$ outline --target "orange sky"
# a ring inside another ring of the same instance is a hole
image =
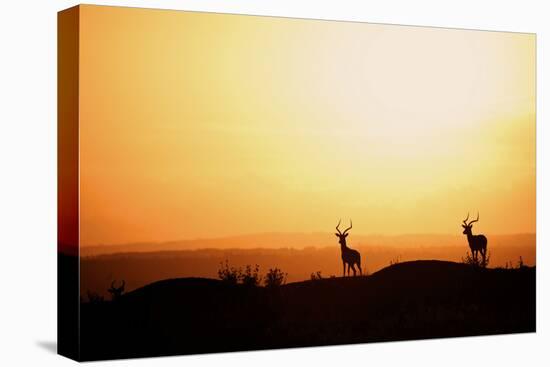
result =
[[[497,233],[535,232],[535,35],[488,32],[169,11],[83,6],[80,15],[80,171],[81,245],[92,245],[222,236],[260,232],[300,232],[331,231],[339,218],[353,218],[356,233],[461,233],[460,223],[468,211],[482,214],[474,232]]]

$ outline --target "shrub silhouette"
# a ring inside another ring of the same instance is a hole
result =
[[[87,292],[88,302],[92,304],[96,304],[104,302],[104,297],[99,295],[98,293],[94,292],[88,290]]]
[[[391,259],[389,263],[390,266],[395,265],[400,263],[400,256],[398,255],[395,259]]]
[[[313,281],[321,280],[323,278],[321,272],[322,271],[318,271],[314,273],[311,273],[310,279]]]
[[[524,269],[527,267],[524,263],[522,256],[521,257],[520,255],[515,267],[513,261],[507,261],[506,260],[504,268],[503,266],[497,268],[512,269]]]
[[[490,259],[491,255],[489,251],[485,256],[477,257],[472,256],[470,252],[468,252],[467,251],[465,259],[463,256],[462,261],[462,263],[469,265],[475,268],[485,268],[488,266]]]
[[[248,287],[257,287],[261,285],[263,279],[264,286],[269,288],[282,286],[286,281],[287,273],[282,272],[280,268],[270,268],[264,279],[260,274],[260,268],[258,264],[253,267],[250,265],[246,265],[243,272],[243,269],[230,266],[228,260],[221,262],[218,272],[218,278],[222,281],[234,285],[241,284]],[[317,272],[320,278],[320,272]]]
[[[283,273],[280,269],[276,268],[270,268],[268,272],[265,277],[264,283],[267,288],[276,288],[282,285],[286,282],[287,273]]]
[[[259,274],[259,265],[256,264],[254,268],[253,269],[251,265],[246,265],[244,272],[241,272],[240,276],[240,280],[243,285],[251,287],[255,287],[260,285],[262,277]]]
[[[222,261],[220,264],[220,268],[218,271],[218,275],[219,279],[226,283],[235,285],[238,283],[242,276],[242,269],[240,268],[229,267],[228,260],[225,260],[225,265]]]

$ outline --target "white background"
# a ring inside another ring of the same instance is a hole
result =
[[[68,1],[4,1],[0,15],[0,170],[0,366],[68,365],[74,363],[55,354],[56,328],[56,12],[77,3]],[[317,348],[104,362],[100,366],[150,365],[235,366],[272,366],[308,364],[313,366],[338,366],[344,364],[352,366],[384,365],[461,366],[494,365],[498,366],[549,365],[550,331],[548,312],[548,264],[548,229],[543,226],[549,219],[549,197],[548,146],[549,130],[544,108],[549,102],[549,75],[545,68],[550,59],[550,23],[545,1],[501,1],[389,0],[376,2],[335,0],[331,1],[266,0],[244,1],[112,1],[96,1],[104,4],[327,19],[529,32],[537,33],[538,57],[537,162],[537,245],[537,334],[464,338],[428,341],[383,343],[354,346]]]

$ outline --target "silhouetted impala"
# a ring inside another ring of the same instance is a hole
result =
[[[467,235],[467,239],[471,250],[473,259],[477,261],[477,255],[480,251],[484,262],[486,258],[487,242],[487,238],[483,235],[472,235],[472,224],[479,220],[479,213],[478,211],[477,220],[472,220],[469,224],[467,221],[469,217],[469,212],[467,218],[463,222],[462,226],[464,229],[463,234]]]
[[[347,275],[346,274],[346,263],[348,266],[347,273],[349,277],[349,272],[350,268],[353,270],[354,277],[356,274],[355,264],[357,264],[359,269],[360,274],[362,275],[361,264],[361,257],[359,252],[355,250],[348,248],[346,242],[347,233],[352,227],[352,222],[350,219],[350,227],[342,232],[338,229],[341,221],[341,219],[336,227],[337,232],[339,232],[334,234],[339,238],[339,242],[341,246],[341,255],[343,263],[343,276]]]
[[[112,283],[111,282],[111,286],[108,290],[109,293],[111,293],[112,299],[114,301],[115,301],[121,296],[125,289],[125,282],[123,279],[120,287],[115,287],[115,282],[114,279]]]

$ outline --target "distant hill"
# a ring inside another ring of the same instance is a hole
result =
[[[160,242],[150,242],[110,245],[84,246],[80,248],[80,255],[84,257],[120,253],[174,251],[204,249],[248,249],[263,248],[267,249],[290,248],[300,249],[310,247],[322,247],[333,246],[337,243],[332,232],[324,233],[262,233],[218,238],[192,239],[178,241]],[[365,235],[351,234],[349,240],[352,246],[387,246],[408,247],[455,246],[464,244],[465,236],[459,233],[455,235],[435,234],[414,234],[390,236],[378,235]],[[488,234],[490,245],[509,245],[534,244],[536,238],[535,234],[492,235]]]
[[[277,267],[288,273],[288,281],[292,282],[309,279],[312,272],[321,271],[325,277],[342,274],[342,266],[339,246],[334,235],[330,234],[330,246],[320,247],[308,246],[301,248],[284,247],[280,248],[262,248],[208,249],[118,253],[82,257],[80,263],[81,279],[80,290],[84,297],[89,290],[107,296],[107,289],[113,280],[126,280],[126,290],[135,289],[162,279],[190,277],[217,278],[217,272],[221,262],[229,261],[231,266],[241,267],[258,264],[263,274],[271,267]],[[372,273],[396,261],[429,260],[433,259],[460,262],[469,250],[465,236],[459,237],[455,240],[440,236],[419,236],[411,236],[371,238],[364,242],[350,235],[350,246],[361,252],[363,270]],[[490,267],[505,266],[507,262],[516,265],[521,255],[524,264],[532,266],[536,264],[535,235],[516,235],[514,236],[489,236]],[[283,242],[288,244],[296,242]],[[447,243],[443,240],[452,241]]]
[[[463,264],[441,261],[412,261],[389,266],[367,277],[347,278],[333,278],[292,283],[273,289],[228,284],[214,279],[186,278],[163,280],[132,291],[115,302],[83,303],[81,309],[81,359],[86,360],[263,349],[415,339],[528,332],[535,332],[535,267],[525,267],[518,269],[475,269]]]

